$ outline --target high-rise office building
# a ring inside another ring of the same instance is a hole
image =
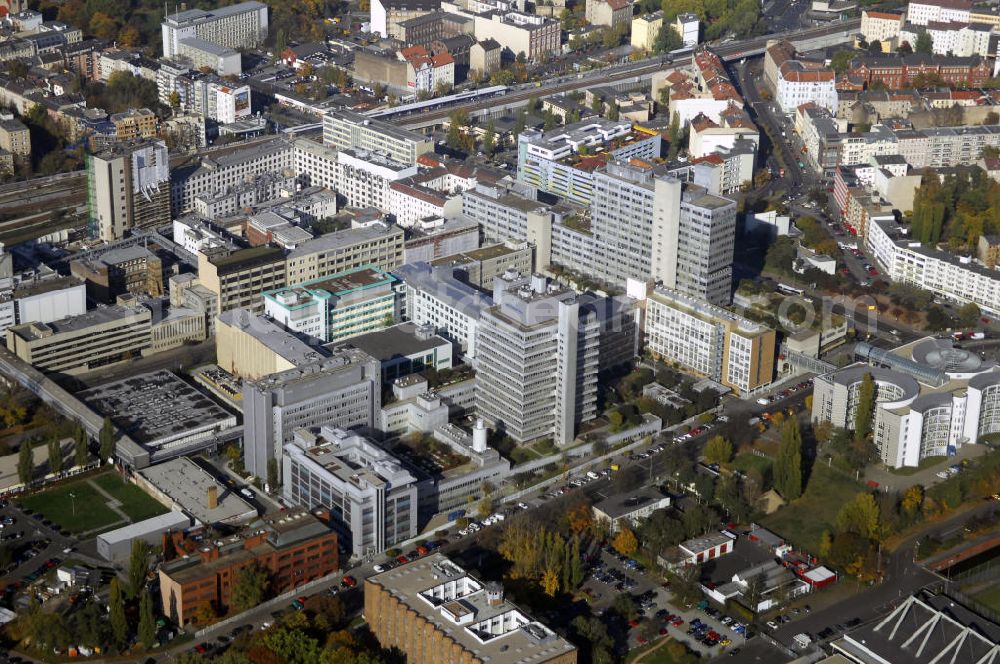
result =
[[[331,523],[340,533],[342,541],[350,544],[353,555],[360,557],[377,553],[415,536],[417,532],[418,478],[409,472],[398,460],[363,436],[330,426],[296,430],[290,443],[284,446],[282,497],[286,503],[313,509],[319,507],[330,510]]]
[[[340,350],[335,355],[253,381],[243,381],[244,459],[247,470],[258,477],[267,477],[268,462],[276,461],[280,464],[283,446],[291,442],[295,428],[327,425],[347,429],[358,427],[375,427],[381,403],[381,367],[378,361],[362,351],[348,348]]]
[[[656,214],[662,217],[663,223],[654,223],[652,243],[653,251],[652,275],[666,287],[676,290],[682,294],[718,305],[728,304],[731,298],[732,266],[734,256],[736,225],[736,205],[734,201],[709,194],[704,188],[697,185],[674,182],[657,191]]]
[[[518,443],[551,436],[557,444],[567,444],[575,438],[578,425],[595,418],[597,378],[602,351],[610,357],[621,357],[620,350],[634,354],[635,327],[627,311],[620,307],[607,307],[605,298],[575,292],[546,282],[545,278],[537,275],[528,279],[504,275],[494,280],[494,305],[482,311],[477,330],[477,370],[476,407],[478,414],[501,426]]]
[[[192,9],[175,13],[167,16],[161,25],[163,57],[170,58],[176,56],[181,48],[181,42],[190,41],[197,45],[204,43],[233,49],[254,48],[263,43],[268,33],[268,5],[253,0],[208,11],[197,9]]]
[[[770,384],[774,376],[776,348],[776,334],[773,329],[741,317],[727,310],[664,288],[656,288],[647,299],[645,327],[647,349],[668,362],[674,362],[694,372],[722,383],[743,395]]]
[[[131,229],[152,227],[170,222],[170,178],[167,146],[162,140],[143,139],[116,144],[107,150],[88,157],[88,184],[91,236],[109,242],[120,239]]]

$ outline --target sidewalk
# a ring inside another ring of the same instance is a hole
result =
[[[896,473],[879,464],[867,467],[862,477],[865,482],[877,482],[879,490],[887,492],[903,491],[912,486],[918,484],[926,488],[943,481],[936,473],[964,460],[977,458],[985,454],[989,449],[983,445],[964,445],[958,449],[956,455],[944,458],[933,465],[909,474]]]

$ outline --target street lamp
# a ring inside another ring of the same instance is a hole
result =
[[[72,514],[75,518],[75,494],[71,492],[68,494],[71,499],[72,510]]]

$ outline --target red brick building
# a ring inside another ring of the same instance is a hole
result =
[[[175,615],[179,625],[191,622],[202,607],[209,606],[218,613],[228,609],[234,587],[242,569],[255,565],[269,574],[271,594],[279,594],[336,571],[339,567],[337,535],[307,511],[297,510],[277,514],[252,523],[240,534],[221,537],[207,529],[185,533],[172,533],[165,536],[165,557],[174,556],[160,566],[159,574],[162,610],[165,616]]]
[[[991,76],[992,70],[990,64],[984,59],[978,56],[962,57],[919,54],[906,55],[892,54],[886,55],[863,56],[853,59],[846,74],[848,79],[862,81],[866,88],[870,88],[873,82],[878,81],[890,90],[896,90],[914,87],[914,82],[920,75],[937,76],[947,85],[954,87],[979,87]]]

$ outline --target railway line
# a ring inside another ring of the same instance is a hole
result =
[[[404,128],[426,127],[438,120],[443,120],[451,113],[457,110],[473,113],[503,106],[521,105],[530,99],[574,91],[579,89],[623,81],[630,78],[644,76],[668,67],[673,68],[690,64],[691,56],[678,57],[669,63],[663,56],[616,67],[611,70],[601,70],[602,75],[584,75],[538,87],[525,87],[515,90],[501,98],[480,100],[427,112],[397,117],[390,121]],[[768,35],[746,41],[724,44],[713,49],[725,62],[761,54],[768,40],[783,38],[798,41],[856,31],[860,26],[860,19],[854,19],[824,26]]]

